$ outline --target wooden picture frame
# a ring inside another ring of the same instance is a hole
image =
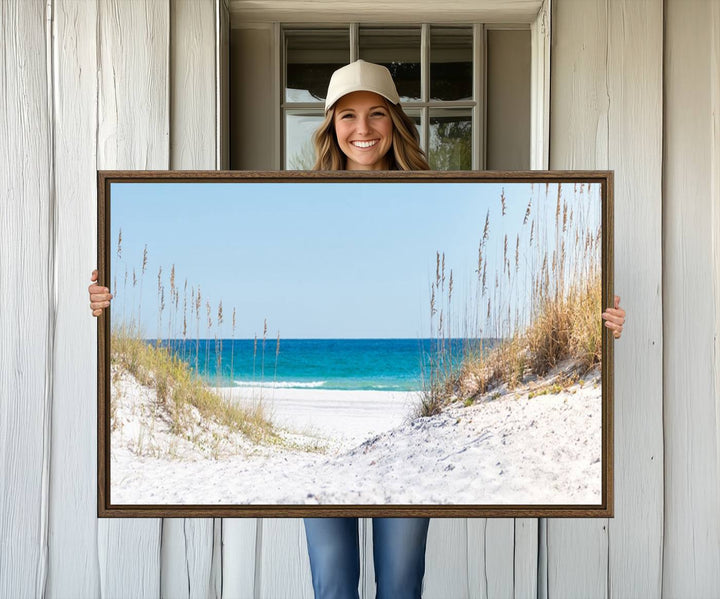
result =
[[[304,517],[329,516],[532,517],[613,517],[613,340],[600,318],[601,307],[613,306],[613,175],[612,171],[404,172],[98,171],[98,280],[115,294],[111,305],[98,320],[98,517]],[[401,414],[399,398],[432,415]]]

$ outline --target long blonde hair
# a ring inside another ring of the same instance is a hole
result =
[[[385,101],[393,126],[391,149],[387,155],[390,160],[388,170],[430,170],[424,151],[420,148],[418,132],[412,119],[404,112],[399,104],[396,105]],[[339,147],[334,125],[335,104],[327,112],[323,121],[313,135],[313,143],[315,150],[316,160],[312,170],[325,170],[329,171],[346,170],[346,157]]]

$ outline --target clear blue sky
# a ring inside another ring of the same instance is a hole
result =
[[[175,264],[176,284],[180,289],[178,321],[182,322],[183,286],[201,288],[202,298],[200,337],[204,337],[207,323],[206,300],[211,303],[214,336],[218,302],[222,300],[224,319],[221,336],[230,338],[233,306],[237,309],[236,339],[262,335],[263,321],[267,318],[268,336],[288,338],[355,338],[372,337],[413,338],[429,336],[430,285],[435,276],[435,251],[445,252],[447,269],[453,268],[456,303],[471,296],[475,288],[478,245],[489,210],[494,247],[486,252],[491,260],[497,259],[505,232],[513,239],[520,229],[530,194],[530,184],[302,183],[185,183],[113,183],[111,193],[111,249],[113,276],[117,282],[117,296],[113,304],[113,321],[138,315],[143,247],[148,246],[148,265],[143,282],[142,323],[148,338],[157,335],[157,274],[161,265],[166,307],[162,320],[162,337],[167,337],[170,296],[169,270]],[[500,190],[505,187],[506,215],[501,217]],[[117,257],[118,230],[122,229],[122,258]],[[132,288],[132,269],[139,282]],[[193,318],[189,336],[196,335]],[[181,337],[181,324],[174,330]]]

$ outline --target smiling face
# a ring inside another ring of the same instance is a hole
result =
[[[368,91],[355,91],[344,96],[336,102],[333,122],[339,146],[346,157],[346,170],[384,170],[388,168],[389,162],[386,156],[392,145],[392,137],[393,125],[386,102],[382,96]]]

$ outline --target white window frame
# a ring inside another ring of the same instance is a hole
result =
[[[421,145],[427,152],[430,128],[430,110],[434,108],[463,108],[471,112],[472,149],[472,170],[482,170],[485,166],[485,74],[486,70],[485,57],[486,40],[485,25],[480,23],[393,23],[389,24],[361,23],[293,24],[281,26],[278,47],[280,51],[280,70],[276,77],[280,83],[279,114],[280,124],[280,149],[279,164],[285,165],[285,116],[287,110],[317,109],[322,103],[286,102],[284,91],[286,87],[286,33],[300,30],[309,32],[343,28],[349,28],[350,61],[357,60],[359,52],[359,31],[361,26],[376,29],[390,29],[408,27],[419,27],[421,35],[421,101],[406,102],[403,106],[409,114],[420,113]],[[472,30],[473,46],[473,100],[447,101],[431,101],[429,72],[430,64],[430,30],[432,26],[443,27],[461,27]],[[530,28],[513,25],[505,28]]]
[[[534,16],[526,15],[521,24],[530,28],[531,34],[531,135],[530,168],[546,170],[549,166],[550,84],[551,0],[543,0]],[[285,21],[286,27],[299,28],[308,24],[301,19],[290,18],[290,13],[283,13],[273,4],[283,4],[267,0],[267,7],[254,13],[246,11],[246,5],[234,0],[229,0],[231,21],[235,27],[257,22],[272,23],[273,39],[273,61],[277,75],[274,79],[273,104],[277,129],[273,131],[275,168],[281,169],[284,164],[284,87],[283,83],[284,51],[280,21]],[[485,158],[480,149],[485,147],[485,68],[482,77],[475,77],[473,91],[475,98],[483,98],[483,106],[477,105],[473,116],[474,132],[473,147],[478,147],[478,152],[473,151],[473,168],[484,168]],[[482,61],[485,67],[484,43],[487,25],[483,29],[483,44],[474,43],[474,60]],[[329,15],[325,27],[351,25],[333,15]],[[436,22],[440,25],[446,24],[427,14],[426,22]],[[460,25],[470,25],[469,21],[461,20],[451,24]],[[357,24],[350,28],[350,35],[357,35]],[[351,43],[351,54],[356,47],[356,43]],[[391,25],[395,22],[388,21],[384,25]],[[473,23],[476,28],[481,24]],[[358,57],[351,55],[351,59]]]

